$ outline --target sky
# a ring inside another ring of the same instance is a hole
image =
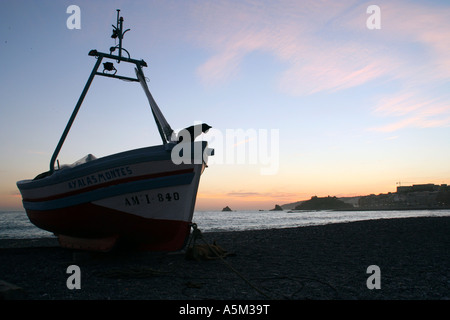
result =
[[[134,59],[144,59],[149,65],[144,69],[150,90],[172,128],[179,129],[204,121],[213,127],[203,138],[216,151],[202,177],[197,197],[196,210],[220,210],[227,205],[236,210],[270,209],[274,206],[308,199],[312,196],[353,196],[394,192],[397,186],[426,183],[450,184],[450,5],[447,1],[364,1],[240,0],[56,1],[23,1],[1,0],[0,8],[0,210],[22,210],[21,198],[15,181],[32,178],[48,169],[50,159],[95,62],[87,53],[92,49],[106,52],[117,43],[110,37],[116,20],[116,9],[120,9],[127,31],[123,44]],[[96,77],[59,155],[59,163],[72,163],[89,153],[99,157],[118,152],[161,143],[147,100],[139,84]],[[79,20],[68,10],[71,4],[80,8]],[[131,72],[121,64],[119,72]],[[79,29],[73,27],[79,21]]]

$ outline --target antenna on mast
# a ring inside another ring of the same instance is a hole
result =
[[[117,49],[119,50],[118,57],[121,58],[122,56],[122,50],[126,52],[128,54],[128,58],[130,58],[130,54],[129,53],[126,49],[122,48],[122,42],[124,34],[128,31],[130,31],[130,29],[123,31],[123,21],[124,21],[123,17],[120,17],[120,11],[121,10],[117,9],[117,15],[116,26],[112,25],[113,29],[113,34],[112,32],[111,38],[115,39],[118,38],[119,40],[119,44],[114,47],[110,47],[110,54],[111,54]],[[118,63],[120,63],[120,60],[117,60]]]

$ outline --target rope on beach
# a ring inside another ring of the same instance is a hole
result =
[[[226,261],[225,261],[223,257],[220,253],[219,254],[215,248],[205,241],[201,232],[199,228],[198,230],[197,224],[194,223],[191,225],[193,229],[193,235],[189,242],[189,245],[193,239],[194,242],[198,239],[202,240],[217,257],[221,259],[221,260],[229,269],[235,273],[250,286],[262,295],[266,297],[268,299],[272,300],[274,299],[254,285],[243,275],[232,266]]]

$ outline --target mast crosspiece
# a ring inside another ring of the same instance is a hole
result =
[[[92,82],[95,76],[101,76],[123,80],[136,82],[140,82],[146,95],[150,105],[154,119],[157,125],[162,141],[164,145],[171,141],[172,130],[155,101],[151,95],[146,82],[142,67],[147,67],[147,63],[143,60],[136,60],[131,58],[129,52],[121,46],[124,34],[131,29],[123,30],[123,17],[120,17],[120,11],[118,8],[117,13],[117,23],[115,27],[113,24],[113,33],[111,37],[115,39],[119,38],[119,44],[110,48],[109,54],[92,50],[89,52],[89,56],[95,56],[97,60],[94,66],[69,120],[55,150],[50,161],[50,169],[47,175],[51,175],[55,169],[55,163],[59,153],[87,93]],[[136,78],[129,77],[125,76],[117,75],[117,70],[111,62],[104,63],[104,68],[103,72],[98,72],[99,66],[104,58],[114,60],[118,63],[123,62],[135,64]],[[122,51],[126,52],[129,57],[122,57]],[[118,55],[111,54],[118,49]],[[114,71],[114,73],[107,73],[104,71]]]

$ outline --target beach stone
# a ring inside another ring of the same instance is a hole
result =
[[[16,300],[25,298],[25,293],[23,289],[15,285],[2,280],[0,280],[0,300]]]

